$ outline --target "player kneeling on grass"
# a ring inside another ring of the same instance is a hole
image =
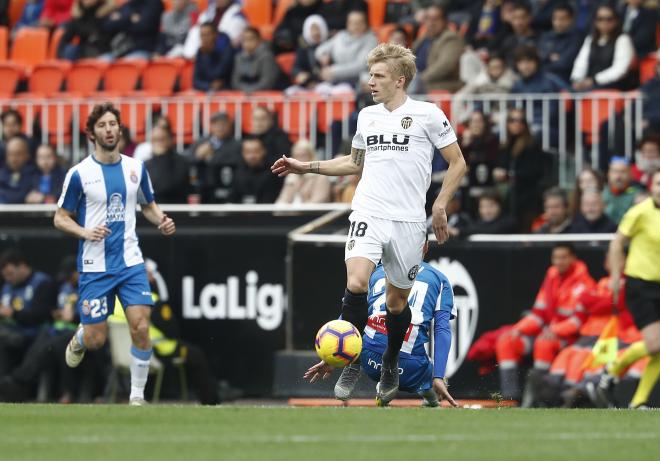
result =
[[[405,335],[399,358],[398,371],[400,376],[399,389],[421,395],[425,406],[435,407],[439,405],[439,400],[445,399],[453,406],[458,406],[447,390],[444,379],[447,360],[451,342],[451,331],[449,320],[456,318],[451,284],[443,273],[426,262],[422,262],[408,299],[412,314],[412,321]],[[374,382],[379,382],[383,353],[388,344],[387,331],[385,323],[386,307],[386,275],[382,265],[378,265],[370,277],[368,294],[369,314],[367,325],[364,330],[361,357],[361,367],[348,367],[344,370],[360,375],[362,369]],[[303,377],[312,383],[320,377],[327,378],[333,369],[322,361],[309,369]],[[352,379],[353,387],[342,387],[343,380],[339,380],[334,390],[336,399],[349,400],[358,380]],[[432,319],[434,323],[433,333],[434,361],[430,360],[426,350],[430,337]],[[428,248],[428,241],[423,249],[425,253]]]

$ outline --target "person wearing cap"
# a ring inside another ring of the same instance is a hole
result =
[[[632,182],[631,170],[629,161],[624,157],[618,157],[616,156],[611,159],[608,170],[607,177],[607,184],[603,191],[603,199],[605,203],[605,213],[613,221],[618,224],[628,209],[634,204],[634,200],[640,189],[639,187]]]

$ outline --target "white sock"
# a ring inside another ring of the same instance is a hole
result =
[[[132,358],[130,367],[131,377],[131,388],[130,399],[144,399],[144,389],[146,385],[148,377],[150,360],[152,353],[152,349],[146,350],[141,350],[132,345],[131,350],[131,354]]]

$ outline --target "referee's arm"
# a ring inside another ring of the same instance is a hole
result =
[[[618,303],[619,295],[620,280],[624,269],[625,257],[624,248],[630,242],[630,238],[624,235],[621,231],[617,231],[614,238],[610,243],[608,256],[610,268],[610,288],[612,291],[614,305]]]

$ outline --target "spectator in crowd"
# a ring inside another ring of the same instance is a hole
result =
[[[38,147],[36,154],[37,179],[26,198],[26,203],[55,203],[58,199],[60,195],[66,172],[58,163],[58,159],[57,154],[52,145],[44,144]]]
[[[277,126],[275,119],[275,114],[266,107],[262,106],[256,106],[252,112],[252,129],[251,134],[261,139],[267,151],[267,164],[272,165],[276,159],[280,158],[284,154],[291,151],[292,144],[286,132]]]
[[[576,312],[578,299],[581,293],[592,288],[595,284],[588,271],[586,264],[577,258],[574,247],[566,242],[555,245],[552,251],[552,264],[546,274],[531,311],[515,324],[513,328],[499,337],[496,344],[496,353],[500,374],[501,392],[504,398],[520,401],[521,393],[519,385],[518,368],[521,359],[532,351],[533,344],[534,374],[541,375],[547,373],[562,344],[570,344],[577,339],[575,324],[572,319]]]
[[[262,140],[256,137],[248,137],[243,139],[242,144],[242,153],[243,161],[237,170],[232,189],[229,198],[229,202],[234,203],[254,204],[257,203],[274,203],[282,189],[283,179],[272,174],[270,170],[270,164],[267,163],[267,155],[266,148]]]
[[[321,67],[315,56],[315,52],[319,45],[327,40],[328,36],[328,28],[322,16],[318,15],[311,15],[305,19],[303,26],[303,38],[296,50],[296,58],[292,70],[293,82],[294,86],[286,90],[289,95],[301,89],[312,89],[315,85],[321,81]]]
[[[632,179],[643,186],[650,191],[652,179],[652,175],[655,170],[660,169],[660,136],[646,136],[639,141],[638,150],[635,160],[635,164],[631,168]]]
[[[223,33],[218,34],[215,26],[211,23],[205,23],[200,26],[200,46],[195,59],[193,78],[193,85],[196,90],[205,91],[218,91],[230,88],[230,83],[234,54],[229,37]]]
[[[161,29],[158,48],[158,54],[165,55],[169,57],[179,57],[183,56],[184,50],[184,45],[187,35],[193,24],[193,14],[197,11],[197,7],[196,3],[189,0],[173,0],[171,10],[163,13],[161,20]]]
[[[231,85],[233,89],[248,92],[267,90],[272,90],[277,88],[280,75],[280,70],[271,51],[267,43],[263,41],[259,32],[255,27],[248,27],[242,32],[241,45],[241,51],[236,54],[234,61],[231,77]]]
[[[454,102],[455,114],[461,121],[465,119],[471,111],[472,107],[482,108],[482,103],[472,103],[468,102],[471,96],[485,94],[492,95],[509,93],[517,77],[513,71],[507,67],[506,63],[500,55],[492,54],[488,58],[487,65],[477,76],[456,92]],[[492,101],[490,107],[489,115],[491,119],[498,119],[503,108],[499,101]]]
[[[210,135],[199,140],[189,149],[189,157],[197,170],[203,202],[218,202],[223,203],[227,201],[235,175],[235,171],[242,162],[241,143],[233,138],[233,123],[225,112],[214,114],[211,119],[210,130]]]
[[[149,59],[156,49],[160,27],[160,20],[163,10],[162,0],[129,0],[109,15],[105,21],[104,27],[107,32],[113,35],[110,43],[111,53],[102,55],[103,59],[115,59],[119,58],[130,59]]]
[[[523,46],[536,47],[538,37],[535,31],[532,27],[532,14],[530,6],[526,3],[520,2],[514,6],[511,16],[511,25],[513,33],[502,41],[501,50],[503,50],[504,56],[509,66],[513,67],[515,64],[515,53],[518,48]]]
[[[658,21],[658,15],[657,10],[644,7],[644,0],[626,0],[620,11],[622,22],[622,31],[631,38],[637,57],[642,58],[656,49],[656,29]]]
[[[475,5],[471,12],[471,19],[466,36],[467,35],[470,45],[475,49],[487,48],[490,43],[495,40],[498,32],[503,26],[501,19],[500,2],[497,0],[482,0]]]
[[[541,64],[544,70],[552,73],[559,77],[565,82],[569,83],[571,73],[575,59],[579,51],[582,40],[581,34],[575,29],[574,18],[574,9],[567,3],[559,3],[554,8],[552,12],[552,30],[544,33],[540,36],[538,47],[539,54],[541,58]]]
[[[120,131],[120,136],[119,140],[118,147],[119,152],[126,156],[133,157],[136,149],[136,144],[133,142],[130,131],[127,126],[121,126]]]
[[[55,28],[71,19],[71,12],[74,0],[44,0],[44,5],[40,20],[40,24],[43,26]]]
[[[6,109],[0,116],[0,121],[2,125],[2,132],[0,138],[0,168],[5,165],[6,143],[12,138],[17,136],[26,140],[30,146],[31,153],[36,146],[33,146],[33,141],[22,132],[23,119],[20,113],[14,109]]]
[[[330,201],[331,191],[331,185],[327,176],[317,175],[289,175],[285,178],[284,185],[276,201],[277,204],[318,203],[326,203]],[[316,153],[314,148],[308,140],[301,139],[294,144],[291,151],[291,156],[299,161],[308,162],[316,160]]]
[[[655,74],[652,78],[644,83],[639,89],[646,101],[660,101],[660,50],[659,48],[655,55],[656,59]],[[653,132],[660,133],[660,104],[643,104],[643,127],[646,132],[649,133]]]
[[[600,193],[602,192],[605,183],[603,176],[599,171],[589,167],[587,167],[582,170],[578,176],[574,187],[571,193],[569,201],[569,215],[574,218],[579,211],[581,202],[581,197],[584,192],[588,190],[594,190]]]
[[[507,139],[501,148],[499,166],[493,170],[493,176],[495,183],[503,186],[507,190],[506,201],[510,213],[517,218],[521,229],[525,232],[529,230],[532,221],[539,211],[540,194],[539,183],[543,175],[542,154],[530,130],[523,109],[510,109],[507,118]]]
[[[56,301],[56,287],[49,276],[44,273],[34,270],[20,251],[13,249],[8,249],[0,257],[0,273],[4,282],[0,298],[0,377],[6,376],[22,359],[25,352],[36,336],[41,325],[49,320],[50,312]]]
[[[196,25],[191,28],[187,36],[184,46],[184,57],[188,59],[194,58],[200,45],[200,40],[199,29],[200,25],[208,22],[212,22],[220,33],[224,33],[230,37],[233,47],[238,48],[241,43],[241,37],[244,30],[249,24],[242,12],[240,3],[233,0],[209,0],[207,9],[200,14]]]
[[[622,32],[620,17],[612,6],[606,5],[600,5],[597,10],[592,34],[586,37],[574,63],[571,75],[574,89],[580,91],[588,91],[592,89],[605,88],[624,90],[630,89],[636,85],[635,77],[630,70],[635,58],[635,52],[632,41],[628,35]]]
[[[38,27],[40,24],[40,19],[44,5],[44,0],[29,0],[25,2],[22,13],[19,19],[13,27],[11,32],[14,34],[21,28],[26,27]]]
[[[569,88],[558,76],[542,70],[540,58],[534,46],[522,46],[515,51],[515,65],[520,78],[511,89],[512,94],[524,95],[529,94],[558,93]],[[533,105],[532,132],[539,136],[542,131],[544,124],[544,105],[542,100],[534,100]],[[551,145],[558,137],[558,104],[555,100],[548,104],[548,111]]]
[[[189,188],[188,163],[185,158],[177,153],[174,148],[173,137],[171,130],[157,126],[152,130],[151,139],[153,157],[145,163],[153,184],[154,192],[160,203],[184,203],[187,199]]]
[[[631,172],[629,161],[623,157],[613,157],[610,162],[607,175],[607,185],[603,191],[603,199],[605,203],[605,212],[611,220],[618,224],[625,213],[633,204],[635,196],[639,192],[640,188],[636,185],[632,183]]]
[[[366,18],[368,14],[368,6],[365,0],[323,0],[319,13],[325,20],[332,35],[343,30],[346,26],[350,12],[357,11],[363,12]]]
[[[549,31],[552,27],[552,18],[555,8],[560,5],[566,4],[566,0],[531,0],[530,3],[532,7],[533,18],[532,25],[537,31]]]
[[[401,27],[397,27],[391,32],[388,38],[388,43],[401,45],[402,46],[408,48],[410,47],[410,38],[408,32],[405,28]]]
[[[152,158],[153,155],[152,150],[152,144],[150,140],[146,140],[135,147],[135,148],[133,157],[144,162],[145,162]],[[152,130],[158,127],[164,128],[172,134],[173,130],[170,121],[167,117],[163,115],[159,115],[153,122]]]
[[[580,212],[573,219],[568,229],[568,233],[612,233],[616,232],[617,226],[608,216],[604,214],[605,205],[600,191],[592,189],[584,191],[581,197],[580,208]]]
[[[27,196],[36,181],[38,181],[38,174],[34,165],[30,163],[30,155],[28,142],[23,137],[15,136],[8,141],[6,149],[6,165],[0,169],[0,204],[15,204],[24,203]]]
[[[304,24],[308,18],[319,13],[322,6],[322,0],[297,0],[288,8],[280,23],[277,25],[273,34],[273,46],[276,53],[296,51],[299,47],[299,43],[304,30]]]
[[[315,51],[315,56],[321,67],[319,75],[322,81],[334,84],[346,83],[354,87],[358,82],[361,74],[366,68],[366,56],[377,44],[377,38],[369,28],[366,13],[359,11],[351,11],[348,15],[346,22],[346,29],[338,32],[333,37],[319,45]]]
[[[9,24],[9,17],[8,12],[10,0],[0,0],[0,26],[5,26],[6,28]]]
[[[568,203],[568,199],[566,193],[558,187],[553,187],[545,192],[543,197],[544,211],[543,215],[545,223],[538,228],[534,233],[543,234],[560,234],[570,232],[571,218],[569,214]]]
[[[465,226],[461,228],[449,227],[449,235],[457,237],[466,237],[475,234],[502,234],[515,233],[517,226],[515,220],[508,216],[503,215],[501,199],[497,191],[492,189],[482,192],[478,199],[478,219],[473,223]]]
[[[435,90],[446,90],[454,93],[464,85],[459,76],[459,69],[460,59],[465,47],[463,40],[460,36],[448,28],[444,9],[438,5],[433,5],[426,9],[424,24],[427,32],[413,44],[413,50],[415,54],[418,73],[411,84],[410,93],[417,93]]]
[[[468,172],[470,194],[474,196],[479,196],[482,191],[493,186],[493,170],[498,164],[499,142],[496,136],[492,133],[491,124],[487,117],[480,111],[474,111],[470,116],[468,125],[463,131],[461,135],[461,146],[464,157],[469,167]]]
[[[58,57],[72,61],[85,58],[94,58],[110,52],[110,36],[104,29],[103,25],[114,6],[114,2],[110,0],[77,0],[72,13],[72,20],[64,25],[65,32],[60,41],[58,48]]]

